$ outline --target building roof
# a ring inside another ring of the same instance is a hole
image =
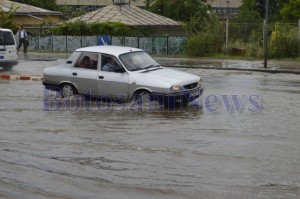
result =
[[[17,8],[16,13],[16,15],[28,14],[41,15],[62,15],[62,13],[61,12],[57,12],[44,9],[29,5],[20,3],[7,0],[2,0],[0,1],[0,5],[1,9],[5,12],[8,12],[12,6],[12,8]]]
[[[81,6],[96,5],[103,6],[112,5],[115,3],[113,2],[119,3],[117,2],[122,2],[122,0],[114,0],[114,1],[110,0],[56,0],[56,4],[59,5],[83,5]],[[128,0],[123,0],[123,2],[129,4],[129,1],[130,1],[130,5],[142,7],[146,6],[145,5],[145,0]]]
[[[87,13],[79,17],[74,18],[69,20],[68,22],[83,21],[87,23],[100,22],[108,22],[106,21],[115,22],[120,22],[125,24],[129,26],[180,26],[180,23],[171,19],[167,18],[134,6],[126,5],[122,6],[114,5],[110,5],[92,12]]]

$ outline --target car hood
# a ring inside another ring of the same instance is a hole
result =
[[[168,83],[172,85],[184,85],[192,83],[197,82],[201,79],[199,78],[201,77],[184,72],[175,70],[164,68],[161,68],[157,69],[147,71],[139,72],[139,76],[140,74],[141,78],[146,79],[159,80],[157,81]]]

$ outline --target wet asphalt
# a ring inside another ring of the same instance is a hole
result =
[[[276,74],[248,71],[202,69],[177,67],[176,69],[202,76],[205,90],[202,97],[192,104],[172,110],[162,110],[155,105],[150,109],[147,105],[141,110],[129,103],[124,106],[101,104],[92,101],[88,104],[81,98],[75,98],[68,102],[58,98],[45,98],[56,94],[44,89],[40,81],[0,80],[0,125],[0,198],[98,198],[102,199],[135,198],[220,198],[224,199],[241,198],[283,198],[296,199],[300,197],[300,135],[299,126],[300,106],[299,102],[300,92],[300,80],[297,74]],[[64,62],[63,59],[48,61],[23,60],[11,70],[4,73],[41,76],[44,68]],[[76,99],[79,99],[79,108],[75,108]],[[64,104],[63,108],[57,108],[58,103]]]

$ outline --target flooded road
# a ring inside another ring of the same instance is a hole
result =
[[[58,101],[51,101],[51,107],[45,106],[45,91],[40,81],[17,81],[0,79],[0,125],[0,198],[58,198],[125,199],[156,198],[160,199],[209,198],[232,199],[249,198],[279,198],[298,199],[300,195],[300,102],[300,82],[299,75],[285,74],[267,74],[261,73],[190,69],[178,68],[203,77],[205,90],[200,100],[196,102],[201,107],[192,105],[174,110],[145,109],[141,111],[135,110],[122,110],[114,108],[104,109],[92,101],[88,110],[82,101],[79,110],[65,108],[58,110],[55,105]],[[20,74],[41,75],[44,67],[63,62],[59,60],[54,62],[32,62],[22,61],[9,73]]]

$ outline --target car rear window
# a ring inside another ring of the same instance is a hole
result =
[[[14,37],[12,33],[10,32],[4,31],[0,31],[0,45],[15,45]]]

